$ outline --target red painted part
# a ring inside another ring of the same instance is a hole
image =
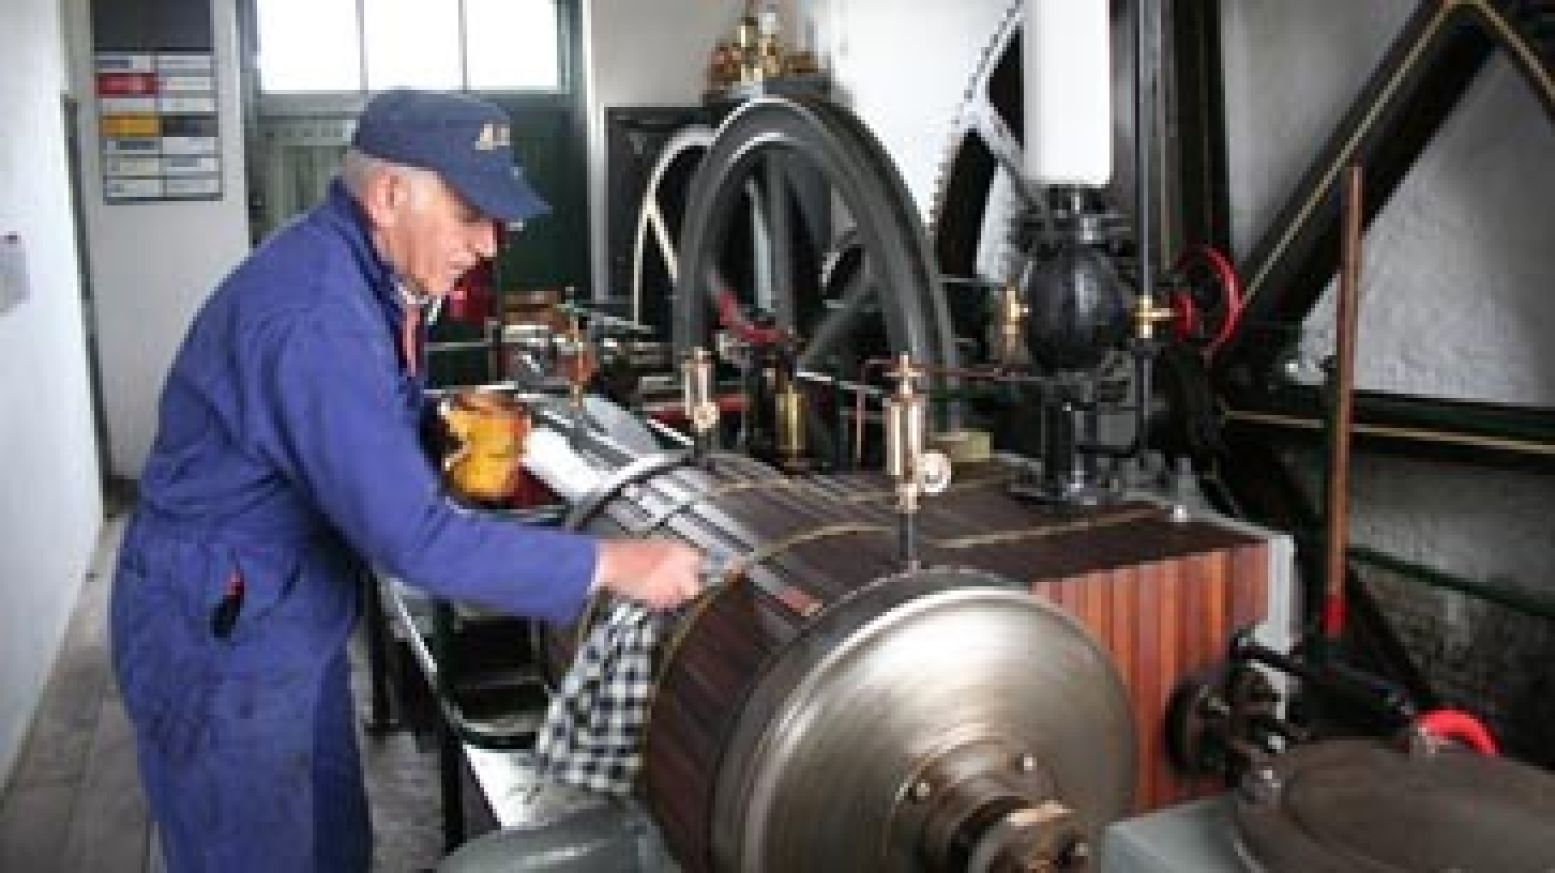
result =
[[[1199,328],[1199,318],[1197,308],[1190,294],[1184,291],[1177,291],[1172,294],[1170,300],[1171,307],[1175,314],[1173,322],[1173,330],[1174,338],[1179,342],[1187,342]]]
[[[738,339],[751,345],[774,345],[781,342],[786,335],[781,327],[760,328],[753,324],[743,317],[739,310],[739,304],[732,292],[726,289],[717,294],[720,325]]]
[[[526,470],[519,468],[513,477],[512,484],[508,499],[508,505],[514,509],[527,509],[550,505],[557,502],[558,498],[548,487]]]
[[[120,72],[110,73],[99,73],[96,78],[97,92],[100,96],[155,96],[158,92],[158,80],[155,73]]]
[[[1329,597],[1325,602],[1322,620],[1324,635],[1331,640],[1337,640],[1342,634],[1346,619],[1346,606],[1343,595]]]
[[[1211,356],[1233,336],[1241,320],[1245,306],[1245,298],[1241,282],[1231,261],[1217,249],[1208,245],[1199,245],[1187,250],[1178,258],[1174,270],[1179,274],[1185,273],[1187,268],[1201,261],[1215,277],[1224,297],[1223,303],[1225,315],[1216,334],[1208,340],[1203,349],[1205,356]],[[1199,325],[1195,322],[1194,329]]]
[[[1416,728],[1434,737],[1457,741],[1484,755],[1499,755],[1499,748],[1490,731],[1478,718],[1465,711],[1453,709],[1435,709],[1422,714],[1416,721]]]
[[[446,303],[446,316],[450,319],[473,324],[482,324],[489,318],[494,316],[495,284],[493,268],[490,261],[484,261],[461,276],[450,291]]]

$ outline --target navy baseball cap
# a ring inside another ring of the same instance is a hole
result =
[[[491,103],[465,95],[396,88],[373,97],[360,115],[351,145],[357,150],[380,159],[437,172],[448,185],[483,214],[510,223],[523,222],[551,211],[549,206],[531,187],[513,157],[510,120],[504,111]]]

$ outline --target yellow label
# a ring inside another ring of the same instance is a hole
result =
[[[160,135],[160,116],[153,114],[139,114],[106,115],[102,119],[102,134],[107,137],[155,137]]]

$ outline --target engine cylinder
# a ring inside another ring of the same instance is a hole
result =
[[[942,567],[900,572],[887,491],[879,495],[829,491],[742,457],[713,455],[700,465],[637,464],[643,475],[613,477],[573,520],[598,535],[676,536],[744,569],[738,578],[705,594],[676,617],[660,649],[655,696],[644,732],[644,792],[670,848],[687,870],[784,871],[818,869],[959,870],[981,863],[1049,862],[1096,838],[1102,825],[1126,812],[1134,779],[1133,729],[1127,696],[1109,658],[1074,620],[999,575]],[[547,656],[554,670],[568,663],[579,629],[551,636]]]

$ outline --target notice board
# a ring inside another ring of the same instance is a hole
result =
[[[99,116],[104,199],[110,203],[219,199],[222,193],[218,94],[210,0],[94,0],[92,13],[96,96]]]

